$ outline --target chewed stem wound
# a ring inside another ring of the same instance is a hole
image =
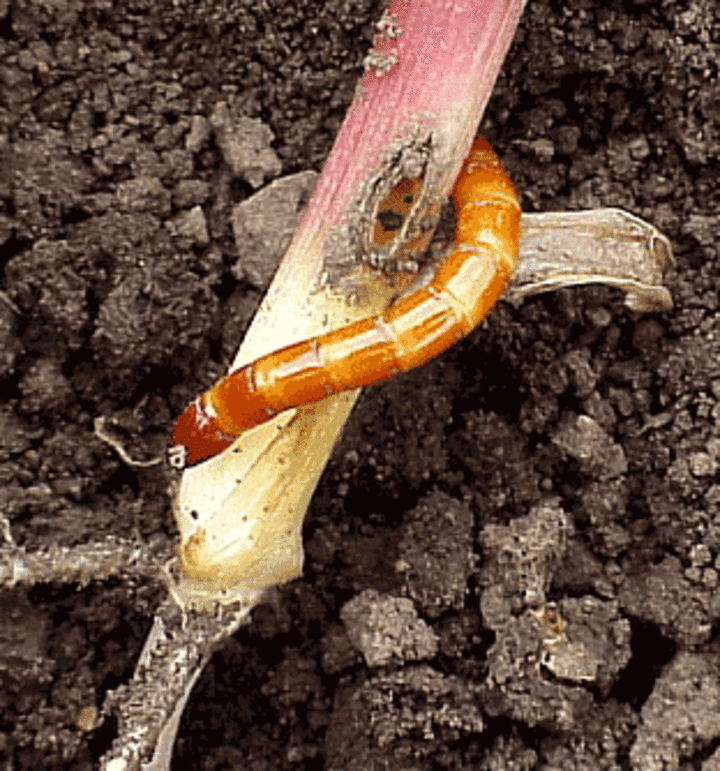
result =
[[[493,150],[483,139],[477,138],[450,193],[457,213],[456,237],[429,284],[400,299],[377,316],[370,317],[269,354],[223,377],[185,409],[174,425],[169,454],[169,463],[178,468],[198,463],[225,450],[243,432],[269,420],[282,411],[363,386],[376,384],[428,362],[474,329],[489,312],[512,278],[518,259],[520,210],[519,197]]]

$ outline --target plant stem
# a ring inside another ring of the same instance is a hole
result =
[[[363,280],[356,258],[362,254],[363,238],[374,227],[377,202],[400,178],[415,177],[421,181],[422,215],[439,211],[466,156],[524,6],[524,0],[394,0],[384,14],[353,101],[288,250],[230,370],[234,370],[270,352],[382,311],[399,289],[381,276]],[[198,606],[219,602],[252,601],[260,588],[294,579],[302,572],[301,522],[321,473],[359,392],[354,390],[287,413],[242,435],[229,451],[183,472],[175,512],[181,532],[181,576],[173,592],[180,602]]]

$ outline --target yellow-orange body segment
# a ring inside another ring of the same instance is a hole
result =
[[[399,300],[377,316],[371,317],[272,353],[224,377],[186,408],[175,424],[171,441],[170,462],[177,467],[194,464],[225,450],[243,431],[265,422],[284,410],[320,400],[327,396],[385,380],[429,361],[475,328],[504,291],[516,267],[518,252],[520,209],[517,193],[489,144],[477,138],[451,193],[457,215],[456,236],[444,261],[438,267],[428,285]]]

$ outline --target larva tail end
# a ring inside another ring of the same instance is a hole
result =
[[[519,196],[505,169],[488,143],[478,136],[456,180],[452,193],[452,198],[458,213],[467,208],[473,209],[475,205],[497,205],[505,208],[509,207],[520,210]]]
[[[171,465],[181,469],[198,463],[220,453],[232,444],[235,438],[224,434],[222,428],[216,419],[207,414],[196,401],[189,405],[176,420],[170,440],[170,447],[168,457]]]

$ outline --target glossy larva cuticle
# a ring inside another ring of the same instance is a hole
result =
[[[364,319],[272,353],[223,378],[186,409],[175,423],[168,461],[177,468],[198,463],[223,451],[243,432],[275,417],[281,411],[317,401],[327,396],[390,379],[433,358],[477,326],[504,291],[514,271],[518,255],[520,209],[518,196],[494,152],[484,140],[477,138],[456,181],[451,196],[458,212],[455,238],[444,261],[438,266],[430,283],[398,301],[376,317]],[[378,342],[377,335],[368,334],[368,325],[385,333],[385,341]],[[353,364],[349,378],[341,369],[342,357]]]

